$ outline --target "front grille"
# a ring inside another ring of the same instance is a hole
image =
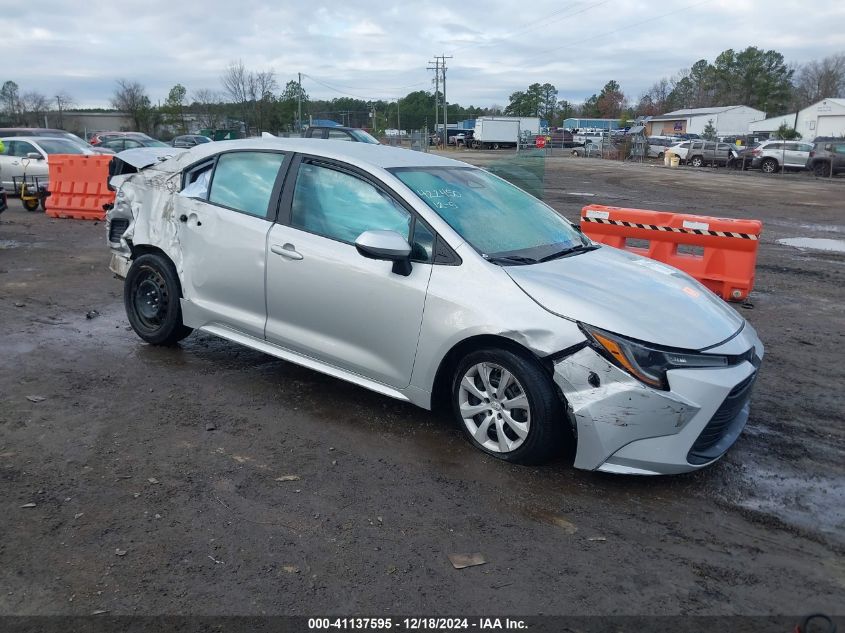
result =
[[[747,419],[747,413],[745,407],[749,400],[757,374],[756,371],[733,388],[694,443],[688,454],[687,461],[693,464],[701,464],[715,459],[725,452],[736,439],[744,426]]]
[[[109,242],[119,242],[123,234],[127,229],[129,225],[129,220],[122,218],[115,218],[110,221],[109,230]]]

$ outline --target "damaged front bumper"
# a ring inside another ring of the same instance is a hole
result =
[[[554,364],[554,380],[564,394],[577,435],[577,451],[574,465],[578,468],[623,474],[675,474],[699,469],[719,459],[737,439],[748,418],[750,396],[757,370],[754,364],[746,361],[729,367],[670,370],[667,375],[671,389],[666,391],[650,388],[609,362],[590,347],[586,347]],[[759,358],[763,355],[762,345],[751,327],[747,327],[729,342],[710,351],[717,353],[740,353],[754,347]]]

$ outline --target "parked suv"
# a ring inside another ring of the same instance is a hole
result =
[[[751,164],[751,169],[759,169],[765,173],[775,173],[783,169],[802,169],[806,167],[810,152],[813,148],[813,144],[808,142],[776,140],[762,142],[750,152]]]
[[[840,139],[817,141],[809,153],[806,163],[806,168],[810,169],[818,176],[831,176],[831,169],[834,174],[845,173],[845,138]]]
[[[363,129],[338,126],[309,126],[304,133],[304,138],[318,138],[334,140],[361,142],[373,144],[379,144],[378,140]]]
[[[694,167],[700,167],[706,164],[719,165],[726,166],[732,161],[736,154],[731,145],[727,143],[718,143],[710,141],[694,140],[690,143],[685,159],[686,163]]]

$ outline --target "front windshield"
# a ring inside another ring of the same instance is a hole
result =
[[[36,140],[39,145],[47,155],[58,154],[85,154],[85,149],[79,145],[69,140],[63,139],[46,139],[40,138]]]
[[[487,259],[511,258],[514,263],[533,263],[563,250],[585,246],[589,243],[573,226],[552,209],[531,195],[503,180],[483,170],[469,167],[416,168],[395,168],[390,171],[415,193],[462,237]]]
[[[370,143],[373,144],[380,144],[378,140],[367,132],[363,130],[351,130],[350,132],[358,142]]]

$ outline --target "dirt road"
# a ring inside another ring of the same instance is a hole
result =
[[[587,159],[553,159],[546,164],[546,200],[570,219],[588,202],[760,219],[765,222],[752,307],[741,309],[768,347],[748,427],[732,451],[714,467],[688,476],[637,479],[575,471],[566,457],[540,468],[502,464],[470,448],[446,419],[207,335],[195,333],[176,349],[153,349],[131,333],[123,310],[121,282],[110,275],[103,225],[24,213],[16,200],[0,218],[0,582],[0,614],[241,614],[410,613],[795,614],[813,610],[842,611],[845,594],[845,429],[844,424],[845,254],[785,247],[776,240],[791,237],[845,239],[845,182],[794,176],[778,177],[609,163]],[[447,555],[480,551],[488,563],[458,571],[451,567]]]

